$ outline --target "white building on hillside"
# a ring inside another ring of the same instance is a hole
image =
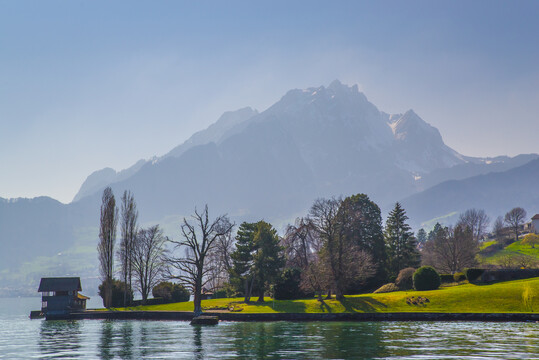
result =
[[[539,232],[539,214],[537,214],[533,216],[531,220],[532,220],[531,225],[531,231],[532,231],[536,234],[538,234]]]

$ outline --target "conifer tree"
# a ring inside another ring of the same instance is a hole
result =
[[[419,246],[420,247],[424,245],[426,243],[427,239],[427,235],[426,231],[422,228],[418,230],[416,237],[417,243]]]
[[[264,302],[264,292],[268,286],[275,283],[280,274],[285,262],[284,254],[283,253],[284,249],[280,244],[279,238],[276,231],[270,224],[263,221],[259,221],[256,227],[256,231],[254,235],[254,243],[256,251],[253,257],[254,266],[258,287],[259,297],[258,302]]]
[[[253,253],[255,249],[254,241],[254,237],[257,226],[257,223],[250,223],[244,222],[239,226],[236,238],[235,251],[230,254],[233,264],[230,275],[231,280],[240,282],[243,285],[244,291],[245,302],[249,302],[254,282],[253,265]]]
[[[408,218],[405,211],[397,201],[394,208],[389,214],[386,224],[384,235],[388,260],[388,268],[390,276],[396,276],[400,270],[409,267],[418,267],[420,260],[420,256],[417,247],[416,240],[411,232],[410,227],[406,222]]]

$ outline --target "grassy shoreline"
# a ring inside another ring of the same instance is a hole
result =
[[[500,282],[492,284],[464,284],[442,288],[431,291],[402,291],[387,293],[354,295],[348,296],[342,301],[331,299],[320,302],[315,299],[289,300],[273,300],[267,297],[263,303],[254,302],[247,304],[243,303],[241,298],[202,300],[203,311],[210,312],[231,313],[229,309],[234,308],[234,312],[245,314],[284,313],[312,314],[317,313],[323,314],[354,313],[401,313],[414,312],[437,313],[535,313],[539,312],[539,277],[537,278]],[[189,302],[112,309],[116,311],[193,311],[193,303]]]

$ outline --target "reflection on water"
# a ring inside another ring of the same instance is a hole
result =
[[[536,358],[539,353],[539,325],[531,323],[479,323],[377,322],[369,323],[319,322],[297,323],[278,322],[268,323],[221,323],[217,326],[190,326],[187,322],[111,321],[48,322],[42,321],[38,341],[40,357],[52,358],[148,359],[152,358],[195,359],[345,359],[353,358],[362,359],[477,359],[502,358],[523,359]]]
[[[327,359],[359,357],[368,358],[385,357],[386,353],[381,343],[381,330],[382,323],[336,323],[322,323],[318,322],[296,323],[276,322],[272,323],[231,323],[224,330],[225,336],[233,340],[230,344],[223,347],[238,356],[244,358],[251,357],[277,359],[285,358],[306,359],[320,358]]]
[[[275,322],[271,323],[239,323],[225,322],[215,326],[190,326],[188,322],[166,321],[55,321],[29,320],[26,305],[23,300],[2,303],[0,299],[0,333],[0,359],[26,359],[30,358],[53,359],[260,359],[438,359],[539,359],[539,323],[390,322],[370,323],[339,322],[331,323],[316,322],[300,323]],[[24,307],[20,314],[16,312],[17,306]],[[30,307],[40,300],[31,299]]]
[[[71,358],[77,354],[81,347],[81,335],[80,323],[76,321],[41,321],[40,336],[38,343],[41,354],[53,356],[56,358]]]
[[[194,327],[193,325],[194,343],[194,351],[195,359],[199,360],[200,359],[204,359],[204,350],[202,344],[202,330],[203,326],[199,325],[195,325]]]

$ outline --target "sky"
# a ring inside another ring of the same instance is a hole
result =
[[[492,156],[539,152],[539,2],[535,1],[206,1],[24,1],[0,1],[0,198],[49,196],[68,204],[89,174],[107,166],[121,171],[139,160],[162,155],[217,120],[223,112],[250,106],[262,111],[280,99],[289,89],[326,86],[335,78],[348,85],[356,84],[382,112],[401,113],[411,109],[440,131],[447,145],[467,156]]]

